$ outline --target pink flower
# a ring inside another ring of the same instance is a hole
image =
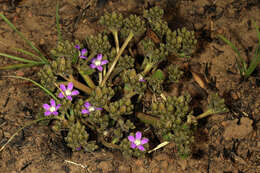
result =
[[[52,114],[56,116],[58,115],[57,109],[58,110],[60,108],[61,104],[59,104],[56,106],[55,100],[51,99],[50,101],[50,105],[46,104],[43,104],[43,108],[45,109],[45,114],[44,112],[45,116],[47,116],[52,115]]]
[[[102,54],[98,54],[97,56],[98,57],[91,60],[92,65],[91,63],[90,66],[92,69],[96,68],[100,71],[104,70],[103,69],[102,65],[104,65],[108,63],[108,60],[103,60],[102,62]]]
[[[79,93],[79,91],[77,90],[72,90],[73,88],[73,83],[72,82],[68,83],[67,89],[66,86],[63,84],[60,85],[60,90],[61,88],[62,92],[60,92],[58,97],[60,98],[64,98],[65,96],[68,100],[72,101],[72,96],[78,95]]]
[[[149,139],[145,138],[142,138],[142,133],[138,131],[137,133],[136,131],[135,137],[133,136],[128,136],[128,139],[131,143],[131,148],[135,149],[136,148],[137,148],[142,151],[143,151],[145,150],[143,146],[143,144],[144,144],[148,143]]]
[[[84,105],[86,109],[84,109],[82,110],[82,114],[89,114],[94,111],[98,110],[102,110],[102,108],[98,108],[93,106],[88,102],[84,102],[86,103]]]
[[[79,57],[80,55],[80,58],[85,59],[88,57],[84,56],[87,52],[87,49],[83,48],[85,49],[80,50],[80,46],[78,45],[77,45],[74,47],[80,51]]]

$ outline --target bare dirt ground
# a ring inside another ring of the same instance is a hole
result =
[[[153,153],[151,157],[143,159],[125,159],[116,151],[99,150],[93,153],[72,153],[66,146],[61,136],[55,135],[50,128],[43,125],[33,125],[26,128],[13,139],[0,154],[0,173],[23,173],[78,173],[82,172],[91,173],[204,173],[256,173],[260,171],[260,65],[247,81],[241,81],[235,62],[236,55],[231,48],[219,40],[216,35],[222,34],[234,43],[239,49],[244,57],[249,61],[258,41],[252,19],[260,26],[260,0],[227,0],[223,1],[211,0],[149,0],[151,6],[158,5],[165,9],[165,19],[169,22],[169,26],[173,29],[184,26],[195,31],[199,42],[197,51],[192,60],[193,68],[198,73],[205,74],[208,68],[207,74],[211,79],[218,92],[225,100],[231,112],[220,115],[213,115],[201,123],[194,147],[193,155],[185,160],[178,159],[174,151],[169,150],[170,145]],[[36,74],[39,68],[35,68],[6,71],[0,71],[0,147],[4,144],[18,128],[35,119],[38,109],[47,99],[44,93],[37,87],[24,81],[2,77],[8,75],[15,75],[29,77],[37,80]],[[56,1],[44,0],[39,1],[31,0],[14,1],[16,0],[0,0],[0,11],[29,39],[46,54],[55,46],[57,39],[55,16]],[[87,0],[60,0],[60,13],[63,36],[70,40],[75,38],[83,40],[87,34],[92,34],[101,29],[96,23],[102,14],[116,10],[125,13],[140,13],[148,6],[143,1],[135,0],[122,1],[122,0],[95,1]],[[28,50],[30,49],[8,26],[4,21],[0,20],[0,52],[20,55],[20,53],[13,51],[12,46]],[[0,56],[0,66],[13,63],[8,59]]]

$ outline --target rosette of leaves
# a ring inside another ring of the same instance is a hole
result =
[[[40,83],[46,88],[52,92],[55,90],[56,86],[54,85],[57,81],[57,79],[58,77],[54,74],[50,65],[44,65],[42,69],[39,71],[37,75],[38,75],[40,79]]]
[[[163,92],[163,85],[162,85],[165,79],[165,76],[163,71],[159,69],[157,70],[153,73],[153,74],[148,80],[148,86],[153,93],[159,95]]]
[[[166,45],[169,52],[177,56],[184,57],[189,57],[194,52],[196,47],[197,41],[195,37],[194,31],[187,31],[185,27],[184,28],[178,29],[175,31],[168,30],[166,34]]]
[[[144,74],[148,73],[152,68],[157,68],[157,65],[163,61],[167,59],[166,58],[168,55],[168,51],[166,45],[162,43],[160,43],[159,48],[156,48],[156,46],[151,39],[144,39],[146,40],[142,40],[141,43],[142,48],[145,58],[142,64],[142,68],[144,69]]]
[[[162,9],[157,6],[156,6],[152,8],[151,8],[148,10],[144,10],[143,15],[144,19],[145,18],[150,22],[155,22],[160,21],[163,17],[164,13],[163,9]]]
[[[164,14],[164,13],[163,9],[160,8],[156,6],[157,7],[152,8],[148,10],[144,10],[143,17],[147,19],[149,24],[151,28],[157,35],[158,36],[159,36],[161,40],[163,37],[169,29],[167,22],[162,19]]]
[[[57,46],[56,48],[51,50],[51,53],[55,58],[60,57],[64,57],[69,58],[73,60],[73,63],[75,63],[78,58],[79,53],[77,49],[76,50],[75,45],[79,45],[82,46],[78,40],[75,40],[75,42],[71,42],[67,40],[65,41],[59,41]]]
[[[165,100],[160,102],[152,103],[151,108],[152,109],[148,112],[152,115],[158,116],[159,114],[159,123],[157,123],[157,128],[156,132],[158,136],[159,136],[164,140],[168,141],[172,141],[176,144],[178,151],[179,155],[182,156],[187,155],[187,153],[190,154],[190,148],[192,143],[194,139],[193,136],[193,132],[191,127],[190,124],[186,123],[187,119],[188,116],[192,114],[192,111],[190,111],[189,104],[191,100],[190,94],[178,97],[174,96],[168,96]]]
[[[102,108],[109,104],[110,103],[110,99],[114,96],[115,92],[114,91],[111,87],[107,87],[105,86],[103,87],[96,87],[93,91],[88,99],[88,100],[90,103]]]
[[[132,31],[135,36],[138,37],[139,37],[145,33],[146,29],[145,23],[143,19],[142,21],[142,18],[136,15],[130,15],[129,17],[124,19],[123,23],[123,27],[121,31],[120,30],[121,36],[124,39],[128,36],[131,31]]]
[[[229,110],[225,104],[225,100],[223,98],[219,97],[220,96],[216,93],[212,93],[214,94],[211,94],[208,100],[208,112],[210,109],[213,115],[213,113],[215,114],[219,114],[228,112]]]
[[[89,136],[90,135],[86,132],[85,127],[83,124],[82,126],[80,122],[77,122],[69,128],[69,131],[67,136],[65,139],[66,142],[68,147],[72,148],[73,151],[77,151],[79,149],[77,148],[83,147],[86,151],[90,152],[95,150],[99,147],[95,144],[95,141],[88,142]]]
[[[44,65],[44,66],[40,71],[38,74],[41,79],[41,83],[44,87],[53,92],[56,87],[58,76],[67,78],[70,74],[71,76],[73,72],[71,58],[59,57],[58,58],[48,64]]]
[[[109,39],[107,35],[103,33],[100,33],[96,35],[91,35],[87,37],[86,36],[86,41],[89,48],[91,52],[91,54],[107,54],[109,53],[111,48],[111,43],[110,45]]]
[[[180,70],[178,65],[177,65],[172,64],[168,66],[167,69],[168,74],[168,78],[170,81],[171,82],[179,82],[179,81],[182,77],[184,72]]]
[[[168,23],[166,21],[160,20],[156,22],[149,22],[149,24],[151,28],[157,35],[160,39],[164,39],[163,38],[168,31],[169,30],[170,30],[168,26]]]
[[[134,94],[138,94],[142,95],[147,87],[146,82],[141,82],[140,79],[139,75],[137,75],[135,69],[130,69],[128,70],[127,70],[122,73],[121,74],[122,81],[124,84],[124,88],[125,96],[129,95],[130,97],[134,95]]]
[[[132,103],[131,104],[131,99],[126,97],[124,97],[118,100],[119,101],[111,102],[108,106],[109,115],[113,120],[117,120],[123,115],[128,115],[133,113],[133,109],[134,107]]]
[[[107,28],[108,28],[108,30],[112,32],[117,31],[119,31],[121,28],[123,24],[123,19],[124,21],[123,15],[121,13],[113,12],[112,13],[108,13],[101,17],[99,21],[99,23],[103,25]]]

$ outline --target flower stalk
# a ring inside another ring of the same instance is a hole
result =
[[[109,77],[111,73],[115,67],[115,66],[119,59],[126,47],[133,37],[134,35],[132,31],[131,30],[127,38],[122,46],[119,51],[111,66],[108,71],[106,75],[101,83],[101,87],[104,86],[105,83]]]

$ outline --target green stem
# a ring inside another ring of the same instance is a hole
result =
[[[114,38],[116,47],[116,51],[118,54],[119,50],[119,44],[118,35],[118,31],[114,30],[115,31],[112,31]]]
[[[142,72],[144,75],[145,76],[152,68],[154,64],[152,63],[148,63],[145,68],[143,72]]]
[[[32,125],[33,124],[43,120],[57,119],[60,120],[60,118],[58,117],[53,117],[51,118],[47,117],[44,117],[37,119],[31,122],[24,126],[23,126],[16,131],[9,139],[1,148],[0,151],[2,151],[5,147],[6,145],[10,143],[15,136],[19,134],[19,132],[23,130],[25,128]]]
[[[159,128],[159,118],[153,117],[149,115],[139,112],[138,111],[136,115],[137,117],[138,118],[143,122],[151,125],[155,127]]]
[[[96,86],[93,81],[89,76],[90,75],[84,74],[85,73],[81,70],[78,70],[80,74],[83,78],[90,88],[94,89]]]
[[[92,89],[83,84],[76,80],[74,78],[71,74],[69,77],[69,78],[64,77],[66,76],[61,76],[68,81],[72,82],[74,84],[75,88],[77,88],[81,90],[90,95],[92,93]]]
[[[198,120],[204,118],[215,113],[214,112],[212,109],[210,109],[205,112],[201,114],[200,115],[195,117],[197,121]]]
[[[124,43],[120,49],[117,55],[108,71],[101,84],[101,87],[104,86],[104,85],[111,73],[115,67],[115,66],[123,52],[126,47],[133,37],[134,35],[132,31],[131,31],[128,36]]]

